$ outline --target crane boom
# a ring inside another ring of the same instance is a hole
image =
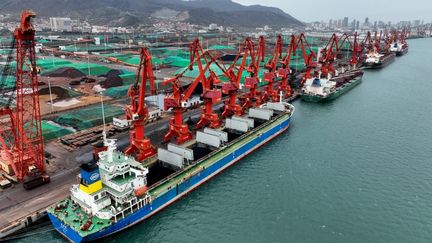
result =
[[[129,88],[128,95],[130,98],[131,104],[125,107],[126,115],[126,119],[131,121],[130,141],[130,145],[125,151],[126,154],[135,156],[137,160],[142,161],[156,154],[156,149],[151,143],[149,139],[145,137],[145,125],[148,119],[149,114],[148,109],[145,103],[147,81],[149,82],[151,95],[156,95],[155,80],[152,68],[152,57],[149,52],[147,47],[143,47],[140,52],[140,63],[137,72],[135,83]]]
[[[39,69],[36,64],[35,37],[35,30],[30,20],[37,16],[33,11],[26,10],[22,12],[20,26],[13,32],[16,49],[16,83],[15,87],[16,95],[16,108],[10,108],[10,98],[6,107],[0,109],[0,145],[1,143],[0,159],[7,162],[12,168],[17,179],[21,182],[29,173],[29,168],[33,166],[42,174],[45,170],[45,161],[41,122],[40,105],[38,90],[38,80],[37,76]]]

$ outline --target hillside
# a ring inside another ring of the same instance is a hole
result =
[[[56,16],[67,16],[80,19],[87,20],[95,24],[128,25],[146,24],[156,22],[161,18],[171,18],[184,20],[193,24],[206,25],[213,23],[220,25],[238,27],[252,28],[267,25],[275,27],[301,26],[302,23],[288,14],[277,8],[260,6],[259,5],[247,6],[232,2],[231,0],[196,0],[192,1],[174,0],[2,0],[0,3],[0,13],[18,13],[23,10],[23,6],[28,9],[33,9],[41,16],[45,17]]]

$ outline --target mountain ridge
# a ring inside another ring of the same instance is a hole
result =
[[[173,12],[185,13],[188,17],[185,21],[190,23],[204,26],[213,23],[220,25],[226,26],[250,28],[261,27],[265,25],[273,27],[288,27],[303,26],[301,22],[278,8],[258,5],[245,6],[228,0],[196,0],[192,1],[172,0],[61,0],[3,0],[0,4],[0,13],[17,13],[23,10],[23,6],[36,11],[38,15],[45,17],[51,17],[66,16],[88,21],[95,24],[104,24],[133,25],[154,23],[158,21],[159,17],[155,17],[154,13],[164,9]]]

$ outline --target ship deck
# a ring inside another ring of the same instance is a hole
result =
[[[60,210],[49,209],[48,212],[54,215],[60,219],[77,232],[83,235],[88,235],[97,232],[111,224],[111,221],[106,219],[102,219],[95,217],[91,217],[83,211],[82,211],[80,207],[74,207],[71,199],[66,199],[56,205],[63,204],[68,206]],[[81,225],[83,225],[90,219],[92,223],[88,230],[85,231],[81,230]]]
[[[149,189],[150,198],[157,198],[185,180],[199,173],[209,166],[218,161],[241,146],[254,139],[256,133],[271,129],[273,124],[277,123],[287,115],[287,113],[279,112],[275,112],[275,114],[271,121],[267,122],[256,122],[256,127],[249,132],[239,136],[232,136],[234,139],[225,146],[220,149],[215,150],[198,159],[192,164],[182,170],[169,174],[164,177],[159,181],[153,184]],[[74,204],[71,199],[66,199],[56,205],[60,206],[58,210],[51,208],[47,211],[54,215],[77,232],[84,237],[99,231],[112,224],[110,220],[101,219],[97,217],[91,217]],[[91,220],[92,223],[88,230],[82,230],[81,228],[88,220]],[[194,144],[189,144],[190,146]],[[66,207],[61,207],[63,205]],[[129,214],[133,212],[130,211]]]

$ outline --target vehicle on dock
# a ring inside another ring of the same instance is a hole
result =
[[[50,182],[50,177],[47,175],[37,175],[33,176],[30,176],[24,180],[23,185],[24,189],[29,190],[33,189],[40,186],[47,184]]]
[[[301,96],[302,100],[309,102],[324,102],[336,99],[340,96],[353,88],[360,83],[362,79],[363,73],[360,69],[356,68],[354,69],[345,71],[345,70],[341,73],[334,77],[326,77],[322,78],[320,74],[316,77],[308,79],[305,82],[301,92]]]
[[[82,165],[80,173],[80,183],[72,186],[70,196],[48,209],[49,218],[57,231],[69,240],[75,242],[81,242],[99,239],[120,231],[148,218],[208,180],[288,129],[295,109],[292,105],[281,101],[265,103],[259,107],[251,108],[242,116],[235,116],[225,119],[222,127],[213,129],[205,128],[196,131],[192,140],[181,144],[177,143],[169,143],[157,148],[157,154],[147,159],[141,163],[117,150],[115,140],[104,140],[107,150],[99,153],[99,159],[97,163]]]

